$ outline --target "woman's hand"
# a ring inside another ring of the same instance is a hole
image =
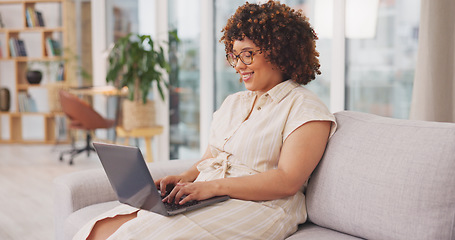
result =
[[[171,192],[167,197],[163,199],[163,202],[169,202],[169,203],[173,201],[177,204],[183,204],[190,201],[195,200],[202,200],[217,196],[216,191],[217,187],[214,181],[209,181],[205,182],[196,182],[192,183],[188,182],[182,183],[177,183]]]
[[[202,157],[202,159],[193,165],[191,168],[179,175],[175,175],[167,176],[163,178],[159,179],[154,182],[157,188],[161,191],[161,196],[165,196],[168,191],[170,191],[176,186],[180,183],[189,183],[194,181],[197,177],[199,173],[200,172],[196,169],[198,164],[206,159],[211,158],[213,157],[210,151],[210,147],[207,147],[206,151]]]
[[[167,195],[165,194],[170,191],[176,186],[180,183],[188,182],[183,175],[170,175],[172,176],[167,176],[163,178],[156,180],[155,183],[156,187],[161,191],[161,195],[163,196]]]

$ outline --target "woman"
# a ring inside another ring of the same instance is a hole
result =
[[[191,200],[200,200],[220,195],[230,195],[230,200],[177,216],[167,217],[123,205],[101,216],[84,227],[74,238],[109,239],[250,239],[283,239],[296,231],[297,225],[306,221],[305,197],[302,190],[312,172],[322,157],[328,138],[335,132],[336,125],[334,117],[314,94],[301,86],[312,81],[319,72],[318,54],[315,48],[316,35],[305,17],[299,12],[277,2],[270,1],[261,5],[248,3],[238,8],[223,30],[224,34],[221,40],[225,45],[227,60],[240,75],[240,79],[248,90],[228,96],[220,108],[214,113],[209,145],[201,160],[187,171],[177,176],[168,176],[156,181],[157,187],[164,190],[169,185],[176,185],[164,201],[175,201],[181,204]],[[188,196],[178,202],[183,195]]]

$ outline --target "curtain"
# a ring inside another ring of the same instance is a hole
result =
[[[410,112],[410,119],[431,121],[448,122],[455,122],[455,27],[455,0],[421,0],[421,5],[419,42],[412,100]]]

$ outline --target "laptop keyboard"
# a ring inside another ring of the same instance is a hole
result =
[[[191,201],[190,201],[182,205],[178,204],[177,204],[174,202],[169,203],[167,202],[163,202],[165,206],[168,211],[179,210],[177,209],[185,208],[191,206],[192,206],[199,203],[199,201],[195,200]],[[164,198],[163,196],[162,198]]]

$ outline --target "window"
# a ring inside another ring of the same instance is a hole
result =
[[[169,97],[170,118],[169,121],[170,133],[169,137],[170,141],[170,159],[187,158],[196,158],[200,157],[199,145],[200,137],[200,111],[199,107],[200,99],[200,73],[199,50],[200,24],[199,17],[200,1],[173,0],[169,0],[168,5],[169,30],[176,33],[180,41],[176,41],[170,34],[169,43],[169,58],[172,70],[169,76],[169,80],[171,85]],[[201,63],[204,64],[213,64],[211,63]]]
[[[346,109],[399,118],[408,118],[412,95],[412,90],[417,54],[420,5],[417,1],[401,0],[395,1],[370,1],[374,5],[367,17],[371,19],[370,29],[352,28],[351,35],[348,30],[352,22],[347,18],[358,16],[361,10],[352,6],[347,1],[347,16],[346,63]],[[370,20],[363,18],[363,22]]]

